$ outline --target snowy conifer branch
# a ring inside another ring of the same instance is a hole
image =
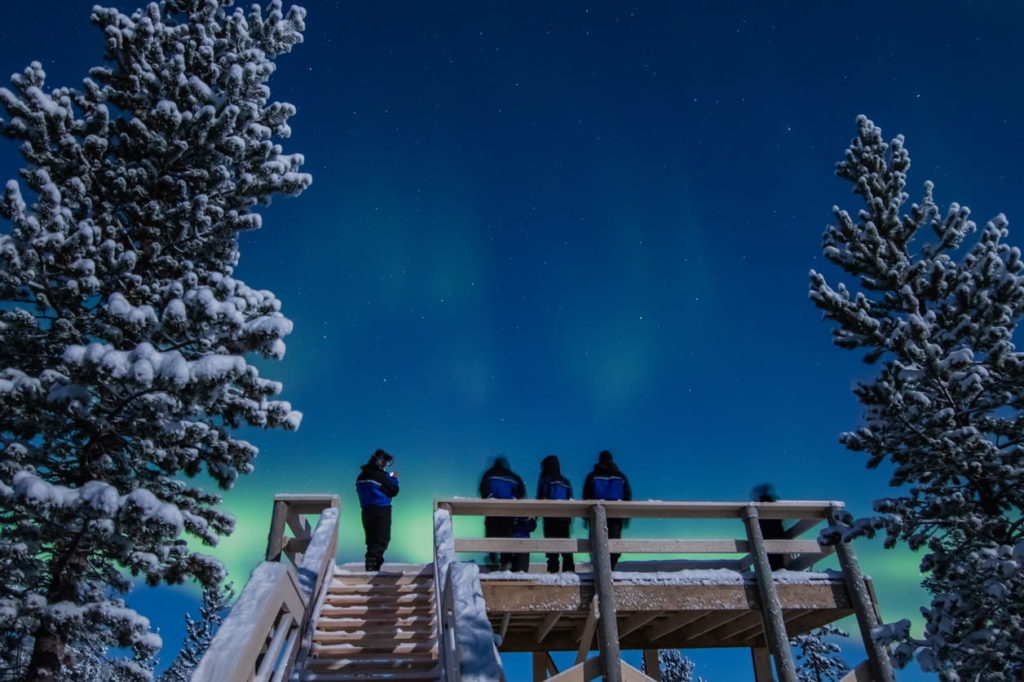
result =
[[[203,472],[224,488],[252,469],[257,448],[230,434],[240,424],[297,429],[302,416],[277,397],[282,385],[261,377],[246,355],[281,358],[292,326],[272,292],[251,288],[232,274],[238,262],[238,231],[261,227],[256,209],[276,194],[297,195],[311,183],[300,154],[286,154],[276,140],[289,137],[293,105],[271,101],[267,83],[277,58],[303,39],[304,9],[283,10],[280,0],[244,11],[223,0],[160,0],[129,16],[111,8],[94,7],[91,18],[106,39],[106,64],[92,69],[80,89],[47,87],[44,69],[35,61],[0,91],[0,133],[19,142],[27,166],[4,187],[0,216],[11,228],[0,236],[0,557],[0,665],[27,667],[27,679],[54,679],[82,652],[81,661],[111,645],[133,647],[136,661],[120,666],[142,680],[159,642],[147,622],[112,596],[129,588],[132,574],[154,584],[195,579],[210,587],[224,578],[221,563],[186,546],[186,532],[211,545],[233,529],[234,519],[217,508],[220,499],[189,480]],[[32,645],[31,661],[25,661],[26,642]]]
[[[810,298],[835,325],[832,338],[839,347],[864,350],[867,362],[882,362],[876,381],[858,385],[854,392],[865,407],[865,426],[840,438],[849,449],[866,453],[871,468],[885,461],[893,466],[891,485],[901,487],[898,495],[876,500],[874,507],[881,516],[826,530],[825,537],[836,540],[887,529],[887,547],[901,541],[926,550],[921,566],[933,602],[924,612],[927,625],[923,639],[911,640],[908,627],[890,627],[878,635],[886,642],[899,642],[897,660],[904,663],[915,655],[925,669],[938,671],[944,680],[974,679],[999,680],[1024,679],[1024,535],[1020,521],[1024,507],[1024,362],[1012,339],[1024,310],[1024,270],[1019,249],[1003,243],[1008,233],[1006,217],[998,214],[979,232],[967,208],[954,203],[943,213],[935,203],[933,184],[925,183],[922,200],[906,209],[909,159],[902,136],[886,142],[878,128],[864,116],[858,118],[858,134],[836,169],[865,204],[855,217],[836,206],[836,224],[826,230],[823,241],[825,257],[856,278],[860,289],[854,293],[842,282],[833,288],[823,275],[811,270]],[[965,243],[976,232],[974,244]]]

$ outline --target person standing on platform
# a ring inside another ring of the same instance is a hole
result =
[[[628,501],[632,500],[632,491],[627,477],[619,469],[613,459],[612,453],[607,450],[602,450],[599,455],[598,461],[586,478],[584,484],[583,495],[586,500]],[[619,518],[607,518],[609,539],[620,539],[625,519]],[[613,553],[611,557],[611,566],[614,570],[621,554]]]
[[[541,473],[538,483],[537,500],[568,500],[572,498],[572,487],[570,481],[560,472],[560,463],[558,457],[552,454],[544,458],[541,463]],[[552,518],[544,517],[543,522],[543,534],[545,538],[569,538],[572,518]],[[561,566],[559,566],[559,553],[546,553],[547,571],[553,573],[561,571],[571,572],[575,571],[573,552],[561,553]]]
[[[521,478],[511,470],[507,458],[499,455],[491,467],[484,474],[480,483],[480,497],[487,499],[523,499],[527,491]],[[485,537],[507,538],[515,537],[514,533],[521,533],[526,524],[514,517],[485,517]],[[529,562],[529,554],[503,552],[500,556],[500,570],[527,571]]]
[[[361,466],[361,471],[356,480],[356,488],[362,510],[362,520],[366,540],[365,571],[377,571],[381,569],[391,536],[392,500],[399,492],[399,483],[397,473],[386,471],[394,462],[393,456],[381,449],[377,449],[366,464]]]
[[[782,539],[786,538],[784,525],[782,519],[759,519],[758,522],[763,540]],[[751,493],[751,498],[758,502],[777,502],[779,498],[771,484],[766,483],[756,486]],[[786,555],[771,552],[768,556],[770,567],[773,571],[785,568]]]

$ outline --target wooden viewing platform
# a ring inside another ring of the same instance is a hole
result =
[[[504,681],[499,652],[532,652],[534,680],[658,680],[657,651],[729,646],[749,650],[754,682],[797,682],[789,638],[854,613],[869,657],[844,679],[865,682],[891,682],[893,678],[887,650],[871,641],[870,629],[879,623],[871,581],[862,575],[849,543],[825,546],[805,536],[825,523],[842,527],[842,503],[797,501],[764,503],[489,500],[459,498],[439,499],[434,503],[435,559],[430,564],[386,565],[381,573],[364,573],[359,566],[334,566],[340,508],[337,496],[278,495],[275,501],[266,561],[257,568],[193,677],[198,682],[273,681],[346,682],[377,679],[459,682],[463,679]],[[587,520],[586,538],[532,539],[461,537],[454,531],[460,517],[580,517]],[[589,553],[591,562],[578,564],[578,572],[551,574],[534,564],[527,573],[491,572],[466,558],[492,552]],[[710,522],[718,528],[734,526],[726,538],[643,538],[632,530],[628,539],[608,539],[606,519],[685,519],[687,535]],[[758,521],[779,518],[786,524],[783,538],[763,539]],[[621,662],[621,650],[642,650],[647,674]],[[575,651],[575,665],[559,672],[550,652]],[[657,559],[624,561],[612,572],[610,554],[658,555]],[[816,563],[835,552],[841,570],[814,572]],[[784,556],[784,570],[771,571],[768,554]],[[303,517],[315,514],[321,516],[314,531]]]

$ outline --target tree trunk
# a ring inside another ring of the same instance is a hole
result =
[[[61,671],[66,653],[66,647],[63,638],[49,627],[46,620],[34,633],[35,641],[27,678],[28,682],[55,682],[61,679]]]
[[[34,633],[34,644],[27,677],[27,682],[55,682],[61,679],[61,672],[66,660],[66,633],[59,632],[49,617],[44,616],[39,626]],[[63,552],[59,552],[55,549],[54,557],[51,561],[51,584],[47,594],[47,603],[51,605],[63,601],[74,602],[81,576],[85,571],[86,561],[78,549],[84,530],[77,535]]]

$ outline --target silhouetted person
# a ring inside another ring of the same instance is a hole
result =
[[[536,499],[559,500],[567,500],[572,498],[572,487],[570,481],[560,472],[560,463],[556,455],[549,455],[542,460]],[[571,518],[544,518],[543,520],[543,534],[545,538],[570,538]],[[547,572],[575,571],[574,557],[571,552],[561,553],[561,568],[559,564],[559,553],[546,553]]]
[[[480,494],[481,498],[504,499],[522,499],[526,493],[525,485],[520,477],[511,471],[507,459],[502,455],[495,459],[493,466],[484,473],[480,485]],[[522,533],[525,526],[517,517],[485,517],[485,537],[516,537],[514,533]],[[500,556],[500,570],[527,571],[529,562],[529,554],[503,552]],[[528,533],[519,537],[528,537]]]
[[[381,449],[377,449],[365,465],[356,480],[356,488],[362,510],[362,521],[366,539],[365,570],[370,571],[379,571],[384,561],[384,554],[390,542],[391,532],[392,500],[399,492],[397,473],[385,471],[393,463],[394,457]]]
[[[599,455],[598,462],[587,476],[585,480],[583,492],[584,499],[596,499],[613,501],[622,500],[628,501],[632,499],[632,493],[628,479],[619,469],[615,463],[611,451],[603,450]],[[624,523],[624,518],[607,518],[609,539],[620,539]],[[611,557],[611,568],[615,568],[621,555],[613,553]]]
[[[764,540],[785,538],[785,531],[782,519],[759,519],[758,523]],[[756,486],[751,493],[752,500],[760,502],[774,502],[780,500],[773,486],[767,483]],[[786,558],[784,554],[768,553],[769,565],[773,571],[784,568]]]

